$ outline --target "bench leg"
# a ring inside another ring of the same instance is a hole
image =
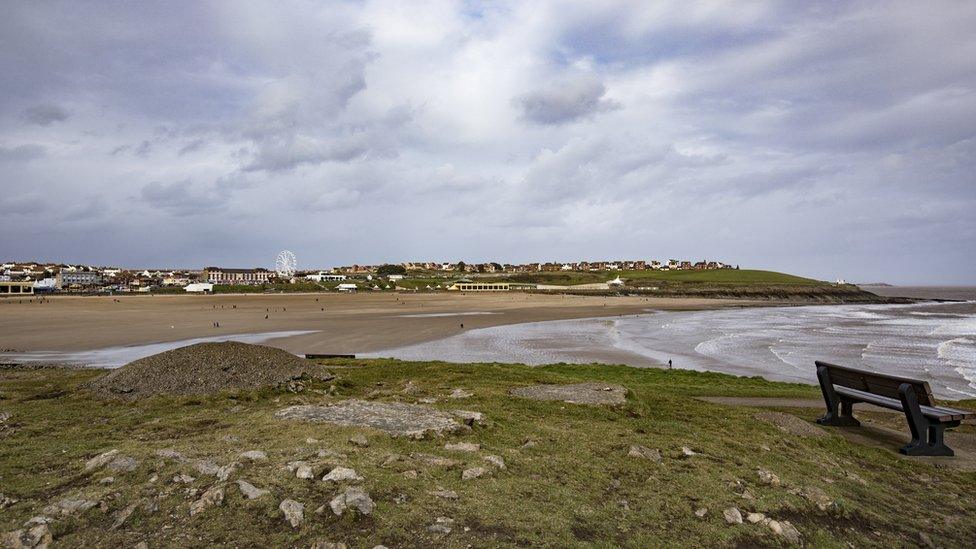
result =
[[[903,384],[899,389],[900,398],[912,436],[911,442],[900,449],[900,453],[911,456],[954,456],[953,450],[944,444],[944,433],[946,425],[928,420],[922,415],[914,389],[909,384]]]
[[[816,420],[817,424],[833,426],[858,426],[861,424],[852,416],[853,404],[854,403],[846,400],[842,401],[834,390],[827,368],[821,366],[817,368],[817,374],[827,410],[823,416]],[[841,414],[838,414],[838,406],[841,406]]]

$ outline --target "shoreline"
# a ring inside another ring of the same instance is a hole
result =
[[[311,294],[239,294],[140,296],[124,299],[107,296],[60,296],[43,300],[0,301],[0,348],[9,352],[71,352],[255,333],[286,331],[315,331],[310,334],[271,339],[264,343],[298,354],[313,353],[359,354],[442,339],[472,329],[541,321],[630,315],[654,311],[683,311],[780,305],[776,302],[723,299],[577,296],[516,293],[480,294]]]

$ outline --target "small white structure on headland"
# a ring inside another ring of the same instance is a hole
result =
[[[358,286],[353,283],[341,283],[336,286],[336,290],[340,291],[349,292],[353,292],[357,290]]]
[[[608,286],[614,287],[615,286],[619,287],[624,285],[624,281],[618,276],[616,278],[608,282]]]

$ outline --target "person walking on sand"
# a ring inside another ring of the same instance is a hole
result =
[[[673,363],[672,364],[672,359],[669,358],[668,363],[668,368],[669,370],[672,369]]]

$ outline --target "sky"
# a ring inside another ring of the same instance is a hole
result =
[[[34,260],[138,267],[271,266],[282,248],[296,253],[300,268],[410,261],[524,262],[617,259],[709,259],[833,280],[906,284],[976,284],[976,1],[700,2],[255,1],[241,2],[2,2],[0,8],[0,260]]]

